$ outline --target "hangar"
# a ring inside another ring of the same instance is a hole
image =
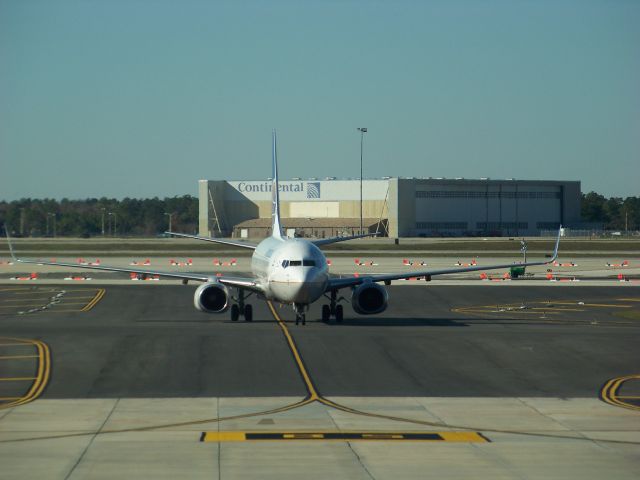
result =
[[[568,225],[580,223],[580,181],[519,180],[421,178],[364,179],[362,200],[363,232],[376,232],[391,237],[492,235],[497,236],[538,236],[544,231],[556,229],[559,224]],[[280,181],[280,195],[283,223],[288,235],[323,238],[338,235],[357,234],[360,230],[360,179],[295,179]],[[271,200],[271,182],[244,180],[199,180],[199,234],[210,236],[231,236],[239,238],[259,238],[270,234]]]

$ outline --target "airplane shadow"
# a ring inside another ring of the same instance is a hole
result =
[[[361,317],[357,318],[346,318],[340,323],[333,320],[327,325],[338,327],[342,327],[346,326],[351,327],[442,327],[465,327],[470,326],[464,322],[457,321],[453,319],[435,318],[396,317]]]

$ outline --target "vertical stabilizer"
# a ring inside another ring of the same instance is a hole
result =
[[[278,180],[277,157],[277,147],[276,132],[274,128],[272,135],[272,180],[272,236],[280,239],[284,238],[280,220],[280,208],[279,197]]]

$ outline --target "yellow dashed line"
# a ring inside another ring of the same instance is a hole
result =
[[[38,300],[46,301],[51,299],[50,295],[46,296],[41,299],[34,298],[24,299],[6,299],[1,302],[3,303],[23,302],[25,301],[40,301]]]
[[[48,291],[36,290],[26,290],[22,287],[21,291],[11,294],[15,296],[20,295],[47,295],[51,296],[52,293],[60,293],[60,290],[57,290],[53,289]]]
[[[587,307],[591,307],[622,308],[629,308],[633,307],[630,305],[608,304],[607,304],[583,303],[585,304],[581,304],[581,306]],[[553,305],[572,305],[574,306],[578,304],[575,302],[551,302],[548,304]]]
[[[44,305],[40,304],[17,304],[19,305],[15,305],[1,306],[0,304],[0,309],[14,309],[28,307],[41,307]]]
[[[518,309],[490,310],[468,309],[460,308],[462,309],[455,309],[455,308],[451,311],[458,313],[466,313],[483,314],[488,315],[498,313],[511,313],[521,315],[540,315],[540,311],[533,311],[532,312],[533,308],[523,309]],[[558,313],[553,311],[549,311],[553,309],[540,308],[541,311],[548,312],[553,315],[558,315]]]
[[[0,356],[0,360],[20,359],[31,358],[38,358],[38,355],[13,355],[11,356]]]
[[[51,314],[68,313],[77,313],[82,312],[84,311],[78,308],[76,309],[71,309],[61,310],[57,308],[54,309],[51,309],[47,310],[47,314]]]
[[[87,303],[85,302],[73,302],[61,301],[61,302],[56,305],[58,305],[62,306],[71,305],[87,305]],[[81,309],[81,311],[85,311],[83,310]]]
[[[545,307],[531,307],[531,310],[553,311],[566,312],[583,312],[586,310],[584,309],[563,308]]]

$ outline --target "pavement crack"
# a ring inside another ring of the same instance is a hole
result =
[[[352,443],[353,442],[346,442],[349,448],[352,452],[360,465],[366,473],[370,479],[375,480],[375,478],[369,470],[365,465],[362,460],[358,453],[354,450]]]
[[[89,441],[87,445],[77,460],[68,473],[65,477],[65,480],[69,479],[86,454],[88,450],[91,446],[96,437],[100,434],[102,430],[109,420],[120,402],[120,398],[118,398],[114,404],[111,410],[101,425],[94,433]]]
[[[525,401],[523,398],[517,398],[517,400],[527,407],[531,409],[540,415],[544,417],[561,426],[568,431],[580,437],[585,440],[590,441],[602,448],[606,448],[604,446],[599,444],[597,440],[589,437],[580,431],[576,430],[568,425],[567,425],[559,420],[541,412],[539,409]]]

